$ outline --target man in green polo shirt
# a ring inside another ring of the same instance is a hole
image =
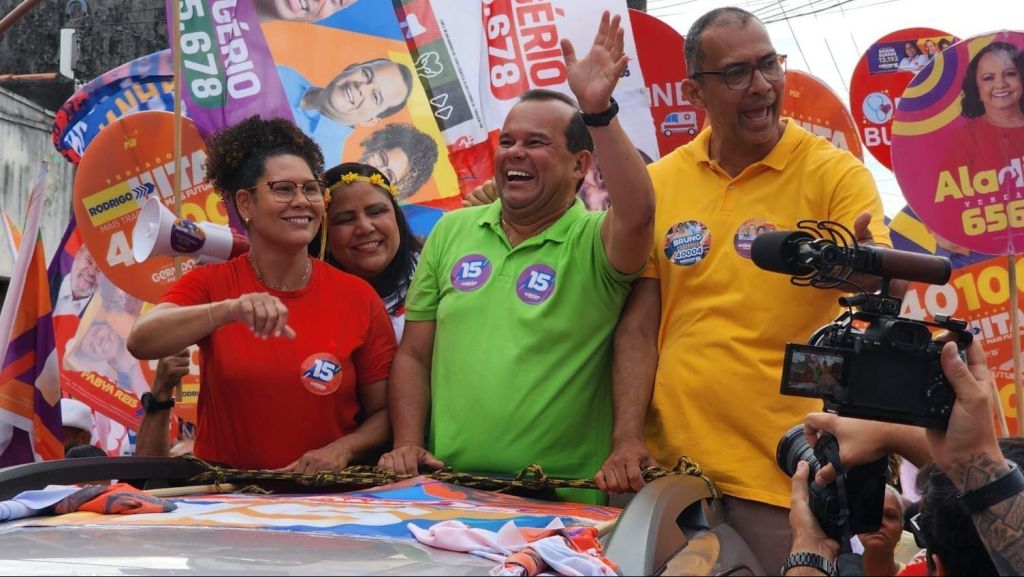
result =
[[[604,14],[591,52],[577,62],[571,43],[562,40],[570,87],[580,103],[553,91],[537,90],[526,92],[505,118],[494,160],[499,203],[452,212],[441,219],[428,240],[407,298],[405,334],[392,366],[388,400],[394,431],[394,450],[381,458],[380,466],[405,474],[446,465],[462,471],[509,474],[538,462],[550,476],[588,478],[596,473],[610,450],[612,407],[610,379],[612,335],[631,283],[644,266],[652,238],[653,190],[642,159],[616,119],[613,89],[627,67],[620,18]],[[605,213],[588,213],[574,195],[590,167],[594,146],[600,150],[605,178],[613,208]],[[597,503],[604,496],[591,492],[566,496]]]

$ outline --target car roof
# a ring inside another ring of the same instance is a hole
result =
[[[495,565],[493,561],[470,555],[426,547],[415,542],[305,533],[294,533],[247,529],[197,527],[179,527],[56,526],[52,527],[22,527],[17,530],[0,532],[0,553],[4,573],[23,575],[66,574],[120,575],[127,574],[214,574],[225,575],[267,573],[286,575],[411,575],[440,574],[459,575],[482,574]]]

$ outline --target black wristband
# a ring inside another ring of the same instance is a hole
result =
[[[619,108],[617,103],[614,98],[610,98],[610,107],[601,113],[592,114],[581,111],[582,119],[585,125],[592,127],[601,127],[608,126],[613,118],[617,115]]]
[[[825,575],[832,576],[836,575],[836,570],[834,564],[818,554],[807,552],[797,552],[789,555],[780,571],[780,575],[785,575],[787,571],[795,567],[809,567],[820,571]]]
[[[1007,460],[1010,466],[1010,471],[985,485],[957,495],[957,500],[969,514],[981,513],[996,504],[1024,491],[1024,474],[1015,462]]]
[[[146,392],[141,397],[141,402],[144,412],[148,414],[170,409],[175,406],[175,400],[173,397],[165,401],[158,401],[154,395],[150,392]]]

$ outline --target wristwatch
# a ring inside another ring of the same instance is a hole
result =
[[[790,554],[783,566],[779,575],[786,575],[787,571],[795,567],[809,567],[821,571],[824,575],[833,576],[837,575],[835,565],[820,555],[808,552],[800,552]]]
[[[170,409],[175,406],[175,400],[173,397],[165,401],[158,401],[154,395],[150,392],[146,392],[140,398],[143,410],[148,414]]]
[[[1010,469],[1001,476],[985,485],[966,492],[957,494],[957,500],[969,514],[981,513],[996,504],[1024,491],[1024,474],[1015,462],[1007,460]]]
[[[608,126],[613,118],[619,113],[619,107],[614,98],[610,98],[610,107],[603,112],[590,114],[592,113],[581,112],[582,119],[585,125],[592,127],[601,127]]]

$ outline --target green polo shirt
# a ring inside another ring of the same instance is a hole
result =
[[[619,274],[608,260],[599,232],[606,213],[588,213],[578,199],[560,219],[539,235],[512,248],[500,224],[500,203],[450,212],[439,221],[426,243],[406,301],[406,321],[436,321],[431,378],[431,413],[428,448],[445,463],[460,471],[512,474],[536,462],[552,477],[592,478],[609,453],[612,422],[611,379],[612,335],[635,274]],[[602,498],[595,490],[561,496],[594,503]]]

